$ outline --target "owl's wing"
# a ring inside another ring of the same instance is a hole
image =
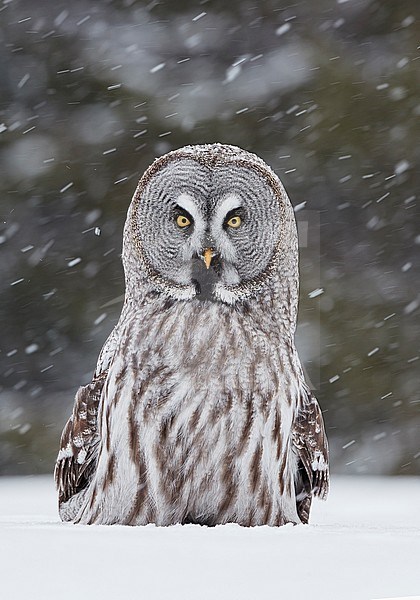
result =
[[[103,388],[117,348],[120,329],[120,321],[107,339],[100,353],[92,382],[79,388],[76,394],[72,415],[66,424],[62,433],[59,452],[56,463],[54,476],[59,495],[59,505],[65,502],[88,486],[96,466],[99,442],[99,438],[97,418]]]
[[[60,449],[57,459],[55,470],[55,478],[59,496],[59,504],[63,503],[82,490],[88,485],[96,465],[99,438],[97,428],[97,418],[102,389],[107,376],[107,372],[95,377],[88,385],[80,387],[77,391],[72,415],[65,426],[61,438]]]
[[[317,496],[322,499],[326,498],[329,488],[329,461],[328,444],[325,432],[322,414],[317,399],[309,390],[304,393],[296,418],[293,425],[292,436],[292,447],[298,461],[298,468],[295,481],[298,514],[302,522],[307,524],[313,495]]]

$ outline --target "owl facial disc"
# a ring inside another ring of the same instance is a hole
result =
[[[232,304],[256,293],[280,269],[283,256],[290,255],[290,240],[295,240],[296,234],[293,211],[282,186],[277,177],[261,159],[238,148],[215,144],[207,146],[193,146],[174,151],[156,160],[140,180],[130,210],[129,240],[133,242],[136,254],[148,278],[156,289],[178,300],[210,299],[214,301]],[[284,264],[283,274],[297,275],[297,264]]]

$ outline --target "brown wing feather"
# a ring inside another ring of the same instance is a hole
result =
[[[55,480],[59,495],[59,504],[65,502],[88,485],[96,464],[98,443],[99,439],[97,431],[97,416],[102,390],[107,374],[106,372],[94,378],[90,384],[79,388],[76,394],[73,412],[64,429],[61,438],[60,449],[55,468]]]
[[[299,516],[304,523],[308,522],[312,499],[314,495],[322,499],[326,499],[329,488],[329,459],[328,446],[322,414],[317,399],[308,391],[302,401],[298,414],[293,425],[292,440],[293,449],[298,459],[298,469],[295,483],[297,499],[297,508]]]

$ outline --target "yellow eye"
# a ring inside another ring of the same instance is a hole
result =
[[[239,228],[241,224],[241,220],[240,216],[236,215],[234,216],[232,216],[227,222],[227,226],[231,227],[232,228]]]
[[[184,215],[178,215],[176,221],[178,227],[183,228],[188,227],[190,224],[191,226],[191,221]]]

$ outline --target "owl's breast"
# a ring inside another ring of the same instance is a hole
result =
[[[141,488],[143,501],[136,517],[130,516],[137,524],[152,521],[162,524],[189,521],[206,523],[242,520],[246,524],[269,522],[276,524],[285,490],[279,490],[279,474],[287,474],[288,496],[292,496],[288,447],[293,408],[285,388],[287,383],[282,374],[281,355],[269,340],[240,329],[238,325],[220,317],[216,319],[212,309],[205,324],[200,321],[182,329],[182,320],[172,320],[154,332],[149,328],[147,343],[138,336],[131,345],[131,361],[115,364],[110,374],[107,401],[115,407],[112,413],[105,410],[103,422],[106,446],[116,465],[113,480],[121,490],[127,487],[127,479],[132,480],[129,489]]]

